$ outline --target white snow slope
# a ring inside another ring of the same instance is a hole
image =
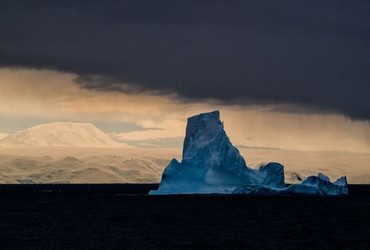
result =
[[[1,139],[0,140],[0,147],[62,147],[68,146],[77,147],[132,147],[126,144],[117,142],[104,132],[97,128],[93,124],[87,123],[57,122],[55,123],[45,124],[39,125],[16,132],[8,135]]]

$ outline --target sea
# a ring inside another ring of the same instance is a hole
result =
[[[343,197],[275,196],[186,195],[154,196],[146,195],[150,190],[158,188],[158,184],[20,184],[16,185],[0,185],[0,249],[183,249],[370,249],[370,185],[349,185],[349,196]]]

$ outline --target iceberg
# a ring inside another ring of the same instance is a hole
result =
[[[315,176],[310,176],[301,183],[292,185],[287,187],[284,181],[284,168],[281,164],[274,162],[269,163],[262,166],[258,169],[249,168],[237,148],[232,145],[224,129],[223,123],[220,120],[220,111],[207,112],[188,118],[181,163],[174,158],[164,170],[158,190],[153,190],[148,194],[155,195],[184,194],[200,194],[269,195],[303,194],[312,195],[347,195],[348,191],[346,177],[342,177],[335,182],[331,183],[328,177],[322,174]]]

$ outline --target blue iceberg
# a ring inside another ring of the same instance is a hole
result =
[[[224,129],[223,123],[220,120],[220,115],[219,111],[207,112],[188,118],[185,140],[184,141],[182,161],[172,160],[163,172],[161,181],[158,190],[153,190],[148,194],[155,195],[184,194],[224,194],[267,195],[304,194],[302,195],[347,195],[348,191],[346,177],[342,177],[336,181],[332,183],[327,176],[320,174],[317,176],[310,176],[301,183],[292,185],[287,187],[284,181],[284,168],[281,164],[272,162],[262,166],[258,169],[249,168],[237,148],[232,145]]]

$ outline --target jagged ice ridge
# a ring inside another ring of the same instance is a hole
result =
[[[318,176],[310,176],[301,183],[288,186],[284,183],[284,168],[281,164],[272,162],[262,166],[258,169],[249,168],[237,148],[232,145],[224,129],[223,123],[220,120],[220,115],[219,111],[207,112],[188,118],[186,133],[183,149],[183,158],[180,163],[174,158],[164,170],[158,190],[153,190],[149,193],[155,195],[167,194],[209,194],[213,193],[224,194],[279,195],[299,194],[304,195],[347,195],[348,191],[346,177],[342,177],[332,183],[327,176],[320,173]]]

